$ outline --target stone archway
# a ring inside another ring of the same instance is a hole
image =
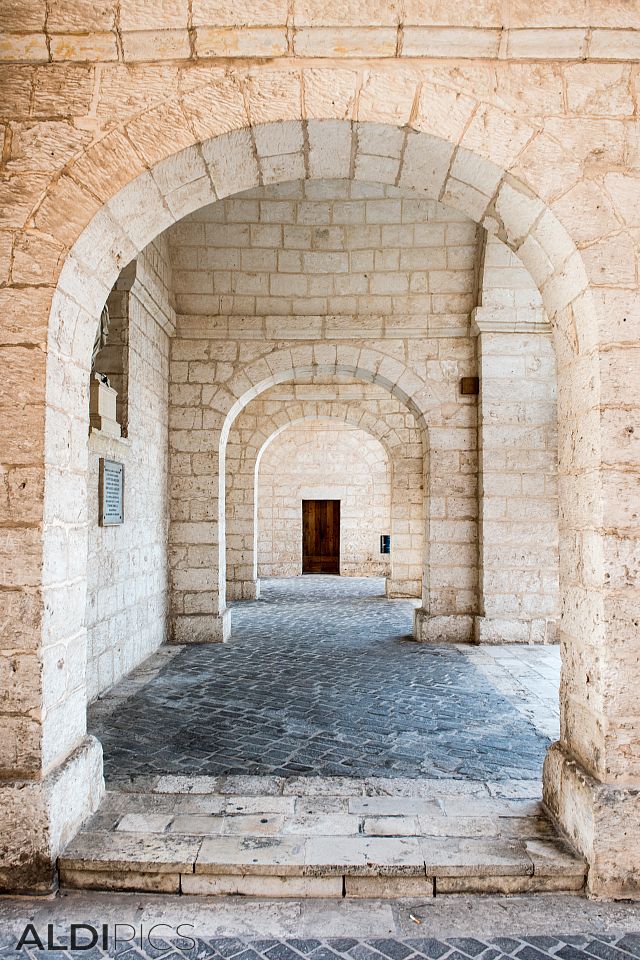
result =
[[[379,534],[391,530],[393,464],[383,443],[368,430],[330,417],[310,417],[293,422],[279,429],[263,444],[256,462],[256,571],[258,578],[301,576],[305,572],[303,500],[340,501],[336,557],[340,577],[372,577],[389,579],[391,559],[380,554]]]
[[[231,599],[256,597],[259,590],[256,560],[256,520],[258,473],[262,453],[277,434],[290,425],[317,419],[337,420],[365,430],[380,441],[387,452],[392,469],[391,530],[393,549],[391,557],[391,575],[387,584],[387,595],[421,596],[424,522],[423,515],[423,482],[424,460],[420,431],[411,427],[409,440],[401,439],[397,431],[382,414],[377,417],[369,411],[367,403],[315,401],[300,399],[295,402],[283,402],[280,410],[262,418],[257,429],[242,428],[242,414],[232,428],[227,449],[227,590]],[[390,413],[395,414],[403,409],[400,404],[387,402]],[[416,500],[407,496],[411,490],[415,490]],[[247,523],[253,528],[247,534]],[[245,409],[251,413],[251,404]]]
[[[30,558],[9,608],[30,651],[20,661],[25,680],[20,722],[12,724],[5,809],[8,822],[24,824],[22,836],[11,831],[11,847],[21,841],[32,859],[8,864],[23,886],[34,886],[50,875],[48,864],[100,795],[99,749],[85,737],[85,692],[73,662],[83,635],[82,615],[69,617],[65,600],[76,581],[74,569],[60,569],[60,547],[84,528],[82,477],[87,455],[83,429],[89,355],[96,318],[119,271],[154,236],[186,212],[246,186],[303,176],[355,176],[361,159],[370,180],[379,154],[359,151],[357,132],[343,115],[353,110],[350,80],[330,71],[266,71],[242,82],[229,75],[187,90],[177,112],[156,106],[126,126],[139,145],[135,150],[118,127],[74,161],[46,190],[27,227],[51,238],[51,247],[66,254],[53,299],[36,284],[22,286],[19,301],[25,319],[17,318],[41,345],[47,329],[48,346],[31,351],[27,390],[16,373],[23,404],[17,423],[33,438],[33,453],[47,465],[43,497],[34,492],[35,527],[15,533],[14,545]],[[634,509],[619,511],[617,490],[626,489],[625,469],[619,458],[612,386],[625,380],[629,356],[602,322],[607,304],[619,314],[617,295],[598,293],[599,315],[591,293],[596,268],[591,257],[586,262],[554,213],[533,158],[538,148],[551,149],[547,135],[499,110],[434,86],[384,77],[397,96],[380,96],[380,76],[373,72],[358,96],[357,121],[389,124],[388,137],[399,139],[386,157],[386,176],[440,199],[481,222],[516,250],[538,284],[555,331],[558,361],[561,439],[563,711],[562,740],[549,755],[545,774],[546,802],[592,865],[590,888],[601,893],[637,889],[637,869],[625,838],[627,825],[637,823],[638,717],[630,691],[638,661],[635,586],[607,569],[636,542]],[[252,368],[236,394],[220,394],[221,413],[234,415],[247,397],[277,373],[266,363]],[[403,372],[393,382],[383,359],[373,357],[376,376],[403,397],[419,398],[422,385]],[[36,814],[27,827],[20,813],[27,795]],[[62,812],[59,799],[74,783],[74,803]],[[596,242],[625,246],[624,231]],[[435,136],[428,115],[442,116],[446,113]],[[300,89],[305,82],[305,121]],[[394,103],[391,117],[384,103]]]

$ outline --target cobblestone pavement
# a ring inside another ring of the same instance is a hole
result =
[[[371,960],[508,960],[548,960],[555,957],[564,960],[637,960],[640,956],[640,934],[629,933],[617,936],[599,933],[561,937],[540,935],[528,937],[502,936],[482,940],[469,936],[440,940],[423,935],[405,939],[381,938],[363,940],[346,937],[324,939],[250,940],[231,938],[163,940],[160,936],[153,936],[153,947],[143,937],[143,945],[122,944],[117,947],[111,944],[105,949],[41,951],[37,949],[15,951],[16,939],[0,936],[0,957],[56,957],[60,960],[67,957],[85,956],[95,960],[100,957],[145,958],[153,960],[205,960],[212,958],[247,960]]]
[[[204,775],[239,774],[310,776],[454,777],[481,780],[508,780],[538,778],[549,738],[500,690],[486,669],[479,669],[463,647],[421,645],[411,642],[412,603],[383,598],[383,580],[320,576],[264,581],[261,599],[235,604],[232,613],[232,635],[227,644],[165,648],[90,709],[90,730],[103,742],[106,774],[110,780],[161,773]],[[526,684],[515,691],[526,696]]]

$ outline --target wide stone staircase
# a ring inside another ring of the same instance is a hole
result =
[[[352,897],[367,898],[428,897],[448,893],[514,893],[582,890],[587,867],[556,834],[539,801],[539,781],[487,782],[450,780],[242,777],[187,777],[168,775],[115,782],[98,810],[58,859],[62,887],[105,890],[272,897]]]

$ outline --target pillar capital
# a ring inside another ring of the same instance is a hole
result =
[[[471,313],[471,336],[477,336],[483,333],[518,334],[550,334],[551,326],[542,309],[537,307],[518,308],[500,307],[495,306],[489,307],[478,306]]]

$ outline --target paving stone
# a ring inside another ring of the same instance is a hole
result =
[[[609,944],[603,943],[598,939],[594,939],[585,945],[585,951],[595,957],[597,957],[601,960],[627,960],[624,953],[616,947]]]
[[[432,960],[440,960],[450,949],[449,945],[443,943],[437,939],[427,938],[413,938],[406,941],[407,945],[411,946],[411,948]]]
[[[586,870],[586,864],[581,860],[571,855],[564,843],[558,840],[527,840],[525,844],[527,853],[532,860],[535,874],[539,876],[575,876],[584,877]]]
[[[224,812],[228,814],[275,814],[292,815],[296,809],[296,798],[280,796],[250,796],[248,797],[236,797],[227,799],[224,806]]]
[[[533,840],[537,839],[541,840],[555,838],[555,832],[552,825],[548,819],[541,817],[498,817],[495,822],[499,834],[508,837]]]
[[[142,872],[160,873],[165,872],[191,872],[202,841],[182,836],[156,835],[145,833],[132,834],[118,831],[102,834],[85,831],[78,834],[71,842],[59,859],[60,865],[66,868],[104,870],[125,870],[132,868]]]
[[[155,655],[126,682],[130,696],[118,698],[118,708],[107,714],[96,705],[89,710],[90,729],[103,743],[106,779],[139,791],[143,777],[156,793],[224,793],[249,796],[258,791],[272,795],[336,795],[336,782],[322,783],[323,778],[342,778],[341,796],[353,796],[352,778],[371,778],[360,792],[395,792],[421,796],[421,780],[441,780],[448,795],[487,796],[485,781],[501,785],[504,798],[538,796],[542,762],[549,742],[477,666],[463,647],[404,643],[411,634],[412,603],[386,599],[376,578],[304,577],[263,582],[261,599],[233,604],[231,642],[215,645],[188,645],[152,670]],[[263,777],[274,777],[266,787]],[[526,661],[523,670],[534,671]]]
[[[476,957],[483,953],[486,949],[486,944],[473,938],[452,938],[449,942],[455,947],[471,957]]]
[[[222,828],[222,835],[273,836],[282,835],[285,831],[285,825],[289,822],[287,818],[272,814],[257,814],[253,815],[244,815],[228,816],[223,819]]]
[[[488,798],[470,798],[444,797],[441,801],[442,808],[447,816],[454,817],[476,817],[481,816],[496,817],[502,815],[507,815],[510,811],[505,801]]]
[[[345,880],[345,895],[349,897],[367,899],[422,898],[432,897],[434,893],[434,883],[433,878],[424,876],[406,877],[380,877],[354,876],[346,875]]]
[[[223,828],[224,818],[219,816],[211,816],[192,814],[188,814],[175,817],[170,828],[170,833],[191,836],[204,836],[219,835]]]
[[[148,872],[132,869],[130,864],[125,870],[114,869],[110,864],[106,870],[88,870],[84,865],[78,869],[68,866],[62,863],[60,867],[60,881],[63,886],[75,889],[83,889],[105,891],[122,891],[160,893],[180,893],[180,874],[177,870],[158,872]]]
[[[379,836],[416,836],[420,834],[418,817],[368,817],[363,820],[363,827],[362,831],[364,835]]]
[[[533,865],[526,852],[524,843],[516,841],[498,840],[487,841],[472,839],[443,839],[421,838],[419,842],[424,857],[427,874],[445,877],[468,876],[504,876],[513,875],[524,876],[533,874]]]
[[[129,813],[124,815],[118,824],[117,830],[138,833],[164,833],[167,828],[173,819],[173,815],[153,814],[141,814]],[[177,832],[187,833],[189,831],[182,831],[178,830]]]
[[[309,872],[356,874],[388,876],[418,876],[424,874],[424,861],[419,841],[415,838],[362,837],[342,837],[338,846],[332,837],[312,837],[307,841],[305,862]]]
[[[514,875],[492,875],[486,876],[471,875],[467,876],[453,876],[435,877],[436,895],[449,894],[500,894],[509,896],[518,894],[537,893],[569,893],[582,891],[585,878],[569,876],[545,877]]]
[[[361,819],[355,816],[327,814],[322,815],[294,817],[283,819],[283,834],[298,834],[308,836],[317,835],[335,837],[347,836],[361,833]]]
[[[638,934],[586,936],[567,934],[562,936],[538,936],[532,937],[500,936],[484,939],[477,937],[453,937],[447,940],[424,937],[380,937],[363,941],[346,936],[326,938],[250,939],[246,940],[234,937],[215,937],[210,940],[198,939],[193,947],[185,939],[167,940],[155,938],[155,949],[146,942],[144,950],[130,943],[109,944],[106,953],[108,957],[136,960],[206,960],[212,958],[231,960],[342,960],[413,960],[418,957],[432,960],[547,960],[551,957],[560,957],[564,960],[582,960],[594,956],[579,947],[595,944],[610,949],[610,956],[618,960],[636,955],[623,949],[631,945],[637,950]],[[0,931],[0,956],[27,956],[26,952],[16,955],[14,939]],[[82,952],[90,960],[100,960],[104,955],[100,950]],[[232,878],[202,877],[201,880],[240,882],[242,877]],[[54,952],[60,960],[67,960],[73,956],[69,949]],[[297,877],[282,883],[301,883]],[[371,878],[356,878],[361,883]],[[414,882],[407,878],[396,882]],[[63,944],[67,942],[63,936],[58,939]]]
[[[230,896],[251,896],[263,898],[296,898],[305,897],[322,898],[326,897],[341,898],[343,893],[342,877],[300,877],[224,875],[220,876],[205,874],[191,874],[182,877],[182,894]]]
[[[404,960],[411,955],[411,948],[397,940],[387,939],[385,940],[376,940],[370,941],[371,945],[381,953],[392,960]]]
[[[344,814],[348,813],[348,808],[349,798],[343,797],[308,797],[305,796],[297,798],[286,798],[294,800],[295,806],[295,814],[298,816],[322,816],[326,814]]]
[[[420,798],[405,797],[371,796],[349,800],[349,812],[353,814],[372,816],[414,816],[423,815],[431,817],[443,817],[443,810],[437,802]]]
[[[300,876],[304,875],[305,853],[305,839],[290,837],[285,838],[253,837],[220,837],[203,840],[195,866],[195,874],[229,874],[242,875],[248,873],[267,876]]]
[[[636,957],[640,957],[640,934],[625,934],[618,942],[617,947]]]
[[[516,957],[520,960],[549,960],[546,954],[531,946],[526,945],[517,952]]]

